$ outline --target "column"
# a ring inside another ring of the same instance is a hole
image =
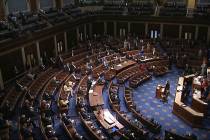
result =
[[[207,43],[210,43],[210,25],[208,28],[207,39]]]
[[[4,85],[3,80],[1,69],[0,70],[0,90],[3,90],[4,89]]]
[[[104,22],[104,34],[107,34],[107,22]]]
[[[65,49],[65,53],[69,52],[68,51],[67,36],[67,34],[68,33],[64,32],[64,41]]]
[[[163,24],[160,24],[160,39],[162,39],[163,35]]]
[[[86,40],[87,35],[87,31],[86,24],[84,24],[84,40]]]
[[[195,32],[195,40],[199,39],[198,38],[198,35],[199,27],[200,26],[196,25]]]
[[[81,40],[80,39],[80,36],[79,27],[77,27],[76,30],[77,41]]]
[[[180,25],[179,28],[179,39],[183,38],[182,37],[182,25]]]
[[[22,60],[23,62],[24,70],[26,67],[26,57],[24,47],[21,47]]]
[[[114,37],[117,37],[117,24],[115,20],[114,23]]]
[[[57,47],[57,39],[55,34],[54,37],[54,41],[55,49],[54,47],[55,51],[55,56],[59,55],[58,54]]]
[[[91,39],[92,35],[92,23],[89,23],[89,36]]]
[[[79,0],[74,0],[75,5],[78,6],[79,4]]]
[[[128,23],[128,35],[130,32],[130,27],[131,23],[129,21]]]
[[[36,41],[36,46],[37,54],[38,62],[39,66],[41,63],[41,59],[40,50],[39,43],[40,42]]]
[[[63,6],[63,0],[54,0],[54,7],[58,8],[56,9],[61,9]]]
[[[56,1],[58,0],[53,0],[53,8],[56,8]]]
[[[37,12],[39,9],[39,0],[29,0],[28,2],[30,11],[33,12]]]
[[[6,17],[6,6],[7,6],[5,2],[5,0],[0,0],[0,20],[4,20]]]
[[[145,23],[145,36],[147,36],[148,32],[148,23]]]

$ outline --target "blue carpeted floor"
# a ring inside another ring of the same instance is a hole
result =
[[[178,78],[181,74],[181,70],[177,70],[174,66],[173,69],[167,74],[161,77],[154,77],[150,80],[144,83],[134,90],[134,97],[133,97],[135,104],[136,102],[137,107],[143,114],[149,118],[153,118],[161,124],[163,129],[161,130],[166,130],[164,129],[170,130],[179,134],[182,134],[193,133],[197,135],[199,140],[210,140],[210,130],[205,130],[194,128],[192,128],[183,121],[173,114],[172,115],[172,110],[175,94]],[[170,95],[168,99],[168,103],[163,104],[160,100],[155,98],[155,94],[156,86],[159,84],[165,85],[165,84],[167,80],[169,80],[171,85],[170,90],[171,95]],[[209,127],[210,129],[210,121],[206,121],[205,126]]]

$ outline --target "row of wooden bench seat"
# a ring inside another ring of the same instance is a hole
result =
[[[54,124],[51,123],[49,124],[45,122],[45,119],[43,115],[41,114],[46,113],[47,116],[47,113],[52,109],[50,108],[43,108],[42,105],[42,101],[45,101],[51,105],[52,103],[52,99],[47,100],[43,99],[43,96],[46,91],[51,97],[52,97],[60,87],[65,80],[68,76],[68,73],[64,71],[65,72],[60,71],[55,74],[57,75],[54,75],[56,78],[56,81],[54,81],[55,79],[52,78],[47,84],[42,91],[40,101],[40,105],[39,105],[41,110],[40,110],[41,112],[40,119],[39,121],[42,134],[45,140],[54,140],[59,139],[55,137],[57,136],[51,136],[52,131],[54,131],[52,128],[52,130],[48,128],[47,127],[47,126],[52,125]],[[51,119],[53,119],[52,116]]]
[[[119,84],[122,84],[128,79],[140,71],[139,66],[140,65],[135,65],[121,72],[116,76]]]
[[[132,93],[131,89],[125,89],[125,93],[124,98],[127,106],[129,110],[130,111],[131,111],[136,118],[145,126],[146,126],[147,129],[156,134],[159,133],[160,133],[161,129],[161,125],[156,122],[149,119],[144,116],[140,113],[141,112],[136,110],[136,106],[134,102],[133,101]]]
[[[54,69],[50,68],[49,69],[39,75],[38,76],[36,80],[34,80],[34,81],[28,89],[27,92],[24,97],[22,102],[21,103],[21,108],[22,108],[24,104],[26,99],[29,100],[30,100],[30,102],[33,106],[34,108],[35,103],[35,99],[39,96],[42,89],[47,83],[58,71],[58,69]],[[26,138],[24,138],[22,133],[21,133],[20,134],[20,139],[29,139],[33,140],[33,138],[34,137],[30,136]],[[19,117],[19,123],[18,121],[20,131],[20,133],[22,129],[23,128],[23,124],[20,123],[20,118],[21,114]],[[24,98],[27,97],[29,98]]]
[[[129,129],[133,131],[135,136],[136,137],[141,138],[139,139],[146,140],[148,138],[149,132],[143,128],[143,126],[140,122],[136,121],[135,120],[135,123],[133,119],[128,117],[123,111],[121,111],[120,105],[120,101],[118,93],[119,89],[119,85],[116,85],[112,83],[114,82],[110,82],[109,87],[108,96],[109,94],[109,100],[111,107],[116,114],[117,118],[119,121],[120,122]]]
[[[134,88],[138,87],[141,83],[151,78],[151,75],[149,73],[145,72],[140,72],[138,73],[137,73],[130,78],[129,81],[129,86],[133,88]]]

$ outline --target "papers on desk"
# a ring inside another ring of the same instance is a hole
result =
[[[183,86],[178,86],[177,89],[178,92],[183,90]]]
[[[99,94],[97,92],[93,92],[93,95],[96,96]]]
[[[185,104],[180,105],[183,107],[184,107],[188,106]]]
[[[121,64],[116,65],[119,67],[120,67],[123,65]]]
[[[104,112],[103,116],[104,114],[104,120],[110,125],[114,123],[116,121],[112,120],[112,118],[110,117],[113,117],[109,115],[112,115],[108,113],[110,112]]]
[[[89,94],[92,94],[93,93],[93,89],[90,89],[89,92]]]
[[[94,79],[92,82],[92,86],[93,86],[97,83],[96,82]]]

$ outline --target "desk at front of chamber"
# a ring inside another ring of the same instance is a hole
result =
[[[184,77],[180,77],[179,79],[177,88],[174,102],[173,109],[173,113],[182,119],[193,127],[201,127],[204,116],[204,113],[202,113],[198,112],[189,106],[188,106],[182,102],[183,100],[182,93],[184,82]]]

